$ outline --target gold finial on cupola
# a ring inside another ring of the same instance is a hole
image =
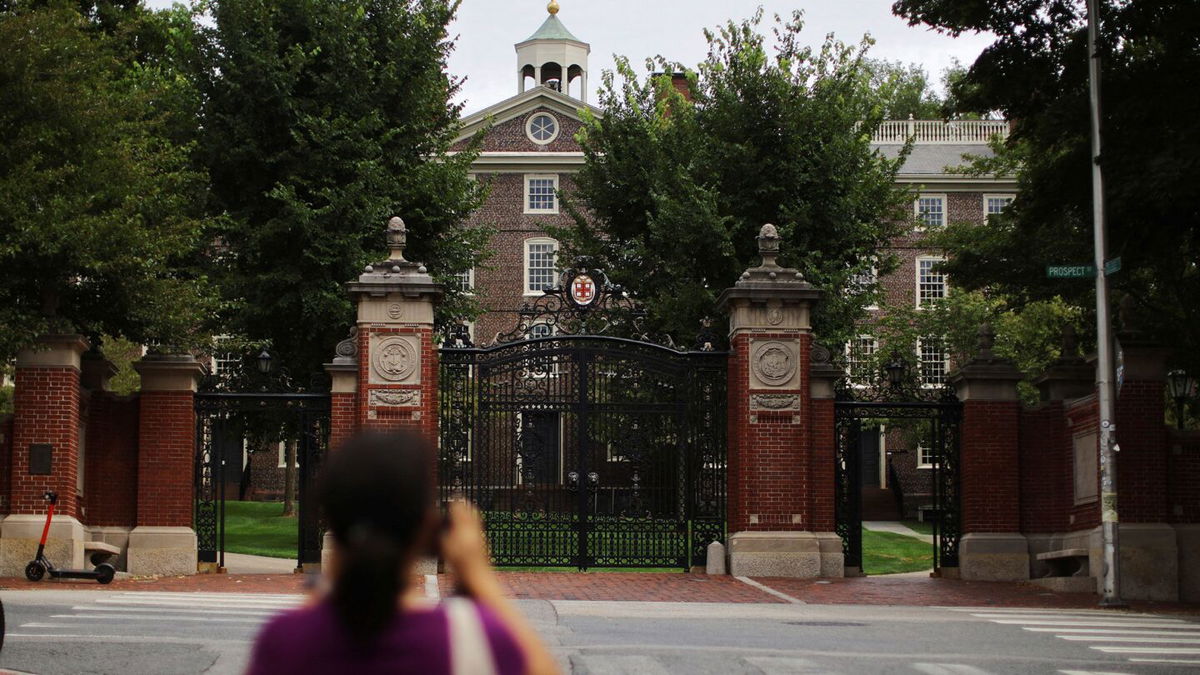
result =
[[[556,15],[560,10],[560,6],[557,0],[551,0],[547,6],[547,11],[552,15]]]

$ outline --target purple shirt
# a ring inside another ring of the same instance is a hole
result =
[[[254,675],[309,673],[405,673],[438,675],[451,673],[448,616],[443,607],[398,612],[393,621],[374,642],[364,646],[354,641],[340,622],[331,603],[323,602],[313,606],[287,612],[274,618],[265,626],[257,639],[247,674]],[[491,611],[476,604],[492,654],[498,675],[516,675],[524,671],[524,658],[510,632]]]

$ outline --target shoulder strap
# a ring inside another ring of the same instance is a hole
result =
[[[495,675],[496,671],[490,645],[487,639],[481,617],[474,603],[464,597],[450,597],[444,604],[448,620],[452,675]]]

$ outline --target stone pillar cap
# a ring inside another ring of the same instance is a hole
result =
[[[206,368],[191,355],[175,355],[149,354],[133,364],[133,369],[141,375],[142,382],[141,391],[196,391],[198,380]]]
[[[352,294],[366,294],[376,296],[398,293],[408,297],[429,297],[436,302],[444,296],[444,289],[442,285],[435,282],[424,265],[406,260],[403,255],[407,244],[407,231],[404,221],[398,217],[393,217],[388,221],[386,237],[390,253],[388,259],[366,266],[357,280],[348,284],[346,289]]]
[[[763,302],[774,300],[790,303],[819,300],[824,293],[806,281],[798,269],[781,267],[776,261],[780,251],[781,238],[775,226],[769,223],[762,226],[758,237],[759,251],[762,260],[759,266],[746,269],[733,287],[723,291],[717,301],[718,309],[724,310],[733,299],[744,299],[753,302]]]

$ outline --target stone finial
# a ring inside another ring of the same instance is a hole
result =
[[[1079,342],[1077,333],[1073,324],[1067,322],[1062,329],[1060,359],[1073,359],[1078,356]]]
[[[780,251],[781,238],[778,233],[777,228],[772,224],[768,223],[763,225],[757,238],[760,256],[762,257],[762,268],[778,267],[776,260]]]
[[[980,358],[993,358],[993,349],[995,345],[995,333],[990,323],[985,321],[980,326],[977,332],[977,345]]]
[[[389,261],[406,262],[403,255],[407,242],[407,231],[405,223],[399,216],[390,218],[387,225],[387,242],[390,252]]]

